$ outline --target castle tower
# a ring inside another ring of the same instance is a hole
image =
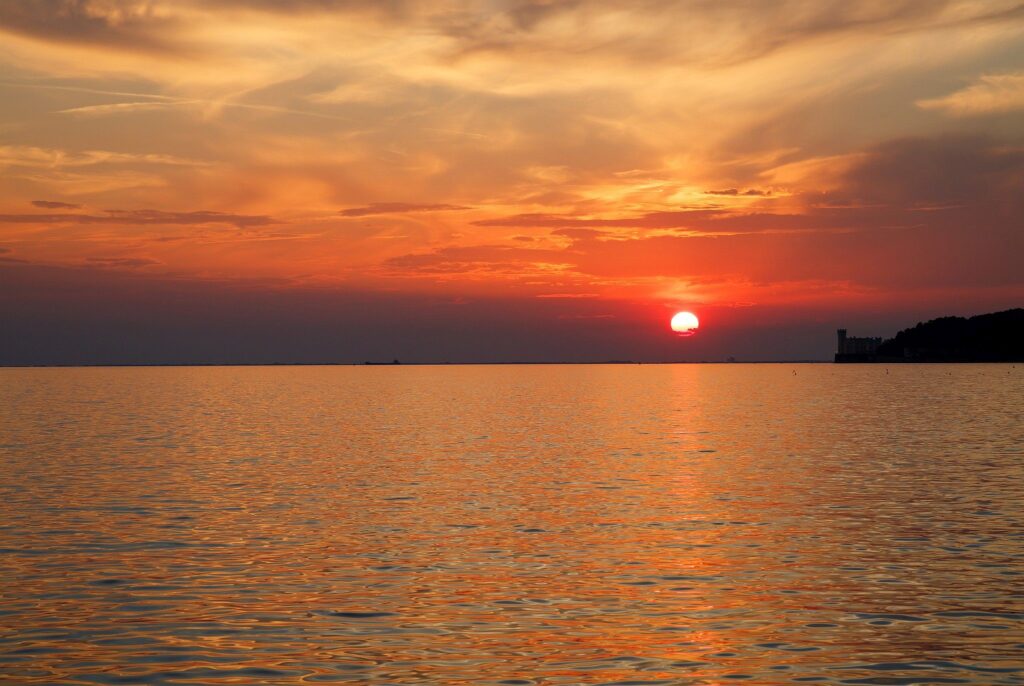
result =
[[[837,329],[837,354],[846,354],[846,349],[847,329]]]

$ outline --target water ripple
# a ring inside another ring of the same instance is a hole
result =
[[[643,366],[331,368],[0,369],[0,655],[0,681],[5,683],[136,684],[298,683],[575,685],[586,684],[1024,684],[1024,610],[1018,580],[1024,574],[1023,369],[995,365],[864,367],[806,365],[797,376],[776,365]]]

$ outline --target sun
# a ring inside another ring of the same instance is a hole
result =
[[[682,336],[689,336],[694,334],[699,327],[699,319],[691,312],[684,311],[676,313],[672,318],[670,326],[673,331]]]

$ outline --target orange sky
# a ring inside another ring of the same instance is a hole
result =
[[[0,271],[9,272],[6,299],[48,306],[26,270],[121,284],[241,284],[256,290],[447,298],[454,302],[541,301],[547,317],[659,321],[680,307],[738,323],[760,307],[778,321],[841,323],[869,311],[912,317],[944,312],[964,314],[1019,305],[1024,298],[1024,5],[1010,0],[561,1],[335,0],[15,0],[0,7]]]

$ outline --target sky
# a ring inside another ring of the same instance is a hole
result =
[[[1014,0],[416,0],[11,0],[0,4],[0,320],[0,364],[103,363],[446,361],[757,360],[829,359],[838,326],[855,335],[885,335],[940,314],[970,315],[1024,305],[1024,3]],[[680,309],[698,314],[700,331],[682,339],[667,324]]]

